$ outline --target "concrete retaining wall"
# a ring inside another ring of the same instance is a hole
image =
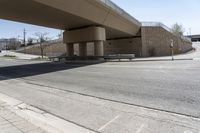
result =
[[[135,54],[137,58],[138,57],[161,56],[166,56],[171,55],[171,51],[170,46],[169,48],[171,41],[169,40],[173,39],[174,41],[174,53],[177,54],[183,53],[187,52],[192,49],[192,43],[189,41],[176,36],[162,27],[142,27],[141,32],[141,36],[139,31],[137,37],[123,39],[107,40],[104,44],[104,51],[105,55],[112,54]],[[44,51],[44,55],[49,56],[57,56],[61,55],[66,54],[66,45],[62,43],[53,43],[45,46]],[[41,53],[39,45],[29,47],[26,51],[26,53],[31,54],[40,55]],[[87,55],[89,56],[93,56],[94,54],[94,43],[87,43]],[[74,44],[74,54],[78,56],[79,54],[79,46],[78,44]],[[23,48],[20,52],[24,52]]]
[[[112,54],[134,54],[138,57],[142,55],[141,38],[142,37],[138,37],[136,38],[126,39],[114,40],[110,40],[106,42],[105,43],[104,47],[105,51],[105,55]]]
[[[104,43],[104,47],[105,55],[112,54],[136,54],[136,56],[140,56],[141,54],[141,38],[134,38],[130,39],[112,40],[107,41]],[[61,55],[66,54],[66,45],[62,43],[52,43],[52,44],[44,46],[44,55],[47,56],[57,56]],[[36,45],[27,48],[26,51],[27,54],[41,55],[40,45]],[[89,56],[93,56],[94,54],[94,43],[87,43],[87,55]],[[74,55],[79,55],[79,44],[77,43],[75,44],[74,45]],[[24,52],[24,49],[20,49],[22,50],[18,50],[18,52]]]
[[[170,46],[169,48],[171,42],[170,41],[172,38],[174,41],[174,50],[175,54],[178,54],[186,52],[192,49],[192,42],[188,41],[185,40],[181,38],[176,36],[170,32],[161,27],[142,27],[141,34],[142,32],[142,56],[146,57],[151,56],[167,56],[171,54]]]
[[[58,56],[63,54],[66,53],[66,45],[62,43],[51,43],[53,44],[45,45],[44,46],[44,55],[47,56]],[[37,55],[41,55],[41,52],[40,45],[32,45],[34,46],[30,46],[26,48],[26,53],[29,54]],[[24,49],[22,49],[20,50],[17,51],[20,52],[24,53]]]

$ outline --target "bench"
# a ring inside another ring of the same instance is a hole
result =
[[[55,60],[60,61],[60,58],[58,57],[48,57],[50,61],[56,62],[54,61],[57,61]]]
[[[53,62],[58,61],[59,63],[62,59],[69,60],[91,60],[104,59],[105,61],[109,60],[113,60],[116,59],[120,61],[123,59],[129,59],[130,61],[135,58],[135,54],[110,54],[112,55],[102,56],[63,56],[53,57],[49,57],[50,61],[55,61]]]
[[[49,57],[50,61],[55,61],[53,62],[58,61],[60,62],[62,59],[69,60],[73,60],[71,61],[76,60],[95,60],[100,59],[105,57],[103,56],[59,56],[57,57]]]
[[[107,61],[108,60],[113,60],[118,59],[120,61],[123,59],[129,59],[130,61],[135,58],[135,54],[110,54],[112,55],[108,55],[103,58]]]

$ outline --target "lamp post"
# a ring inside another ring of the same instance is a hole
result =
[[[170,47],[171,51],[172,61],[174,61],[174,40],[172,38],[170,41]]]

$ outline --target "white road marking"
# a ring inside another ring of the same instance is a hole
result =
[[[145,124],[142,124],[138,130],[137,129],[136,133],[140,133],[145,126]]]
[[[119,115],[117,116],[108,122],[104,125],[98,129],[98,132],[100,132],[104,129],[109,125],[119,118]]]

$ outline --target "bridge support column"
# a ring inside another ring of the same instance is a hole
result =
[[[74,44],[72,43],[68,43],[66,44],[67,50],[67,56],[73,56],[74,54]]]
[[[97,41],[95,42],[94,43],[94,55],[97,56],[104,56],[104,42],[102,41]]]
[[[66,31],[63,34],[63,39],[64,43],[70,44],[68,51],[69,51],[69,55],[73,55],[71,54],[72,52],[71,43],[80,43],[79,46],[79,55],[82,56],[86,56],[87,51],[86,44],[81,42],[93,42],[95,43],[94,48],[95,46],[94,50],[95,56],[103,56],[104,54],[103,42],[106,40],[106,32],[105,28],[101,27],[92,26],[90,27],[84,28],[72,30]]]
[[[83,43],[79,43],[79,56],[87,56],[87,43],[85,42]]]

